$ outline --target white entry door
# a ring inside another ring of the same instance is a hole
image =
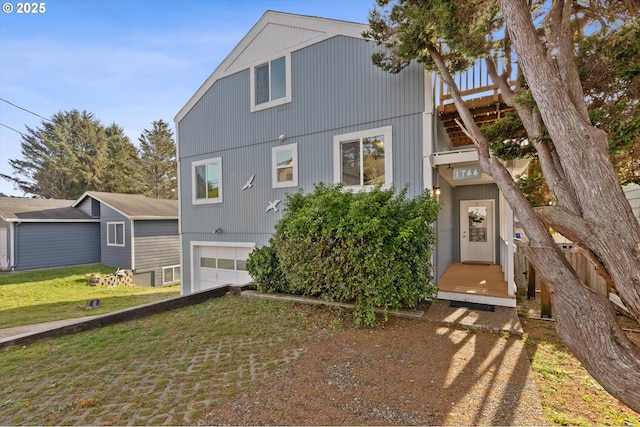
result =
[[[472,201],[460,201],[460,230],[461,252],[461,261],[466,262],[495,263],[494,204],[494,200],[476,200]]]
[[[7,228],[0,228],[0,270],[5,270],[8,268],[7,249]]]

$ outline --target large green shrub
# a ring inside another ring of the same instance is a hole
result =
[[[280,270],[287,280],[278,290],[301,295],[314,296],[329,300],[355,303],[355,321],[359,325],[375,326],[377,308],[386,311],[414,306],[419,300],[434,300],[437,291],[432,284],[430,259],[436,238],[432,225],[438,213],[438,203],[425,194],[412,199],[406,198],[406,189],[397,194],[393,189],[385,190],[377,188],[369,192],[347,192],[339,185],[334,186],[319,184],[312,193],[306,195],[300,192],[287,197],[285,213],[276,225],[276,231],[271,242],[274,250]],[[276,291],[273,281],[262,290]],[[262,286],[258,277],[254,276],[258,288]]]
[[[276,251],[273,245],[268,245],[254,249],[250,255],[247,262],[247,270],[253,279],[253,282],[258,291],[272,293],[288,293],[290,290],[286,278],[281,269],[276,255]]]

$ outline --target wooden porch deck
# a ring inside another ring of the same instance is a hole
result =
[[[451,265],[444,273],[439,280],[439,297],[442,299],[447,299],[474,302],[481,302],[486,301],[486,303],[498,305],[515,306],[515,295],[508,295],[508,284],[504,280],[504,276],[500,265],[469,264],[456,262]]]

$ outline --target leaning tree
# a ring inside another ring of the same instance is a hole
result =
[[[477,149],[482,169],[492,176],[522,224],[530,241],[525,254],[550,289],[558,334],[594,378],[612,394],[640,413],[640,349],[629,340],[618,324],[614,308],[606,296],[595,293],[584,285],[551,237],[549,227],[559,231],[574,242],[592,262],[635,319],[640,320],[640,228],[620,185],[610,156],[608,135],[591,120],[576,60],[575,45],[578,34],[601,31],[605,34],[609,25],[624,25],[637,20],[638,1],[576,0],[529,1],[525,0],[489,0],[480,2],[463,0],[395,0],[377,0],[383,10],[374,10],[370,17],[370,30],[364,34],[386,47],[373,57],[374,62],[388,71],[397,72],[414,59],[438,73],[449,89],[465,130]],[[506,103],[515,108],[522,122],[529,143],[533,145],[546,181],[557,202],[551,206],[533,208],[500,160],[491,152],[489,143],[474,119],[454,81],[453,74],[466,68],[479,58],[483,58],[493,82],[499,87]],[[499,69],[491,53],[497,50],[517,58],[519,77],[512,86],[512,69]]]

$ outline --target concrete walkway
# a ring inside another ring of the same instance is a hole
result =
[[[0,329],[0,349],[15,345],[23,345],[47,338],[52,338],[89,330],[138,318],[199,303],[215,297],[224,296],[228,291],[240,292],[241,288],[229,286],[202,291],[183,296],[179,296],[101,315],[83,317],[21,326],[10,328]]]

